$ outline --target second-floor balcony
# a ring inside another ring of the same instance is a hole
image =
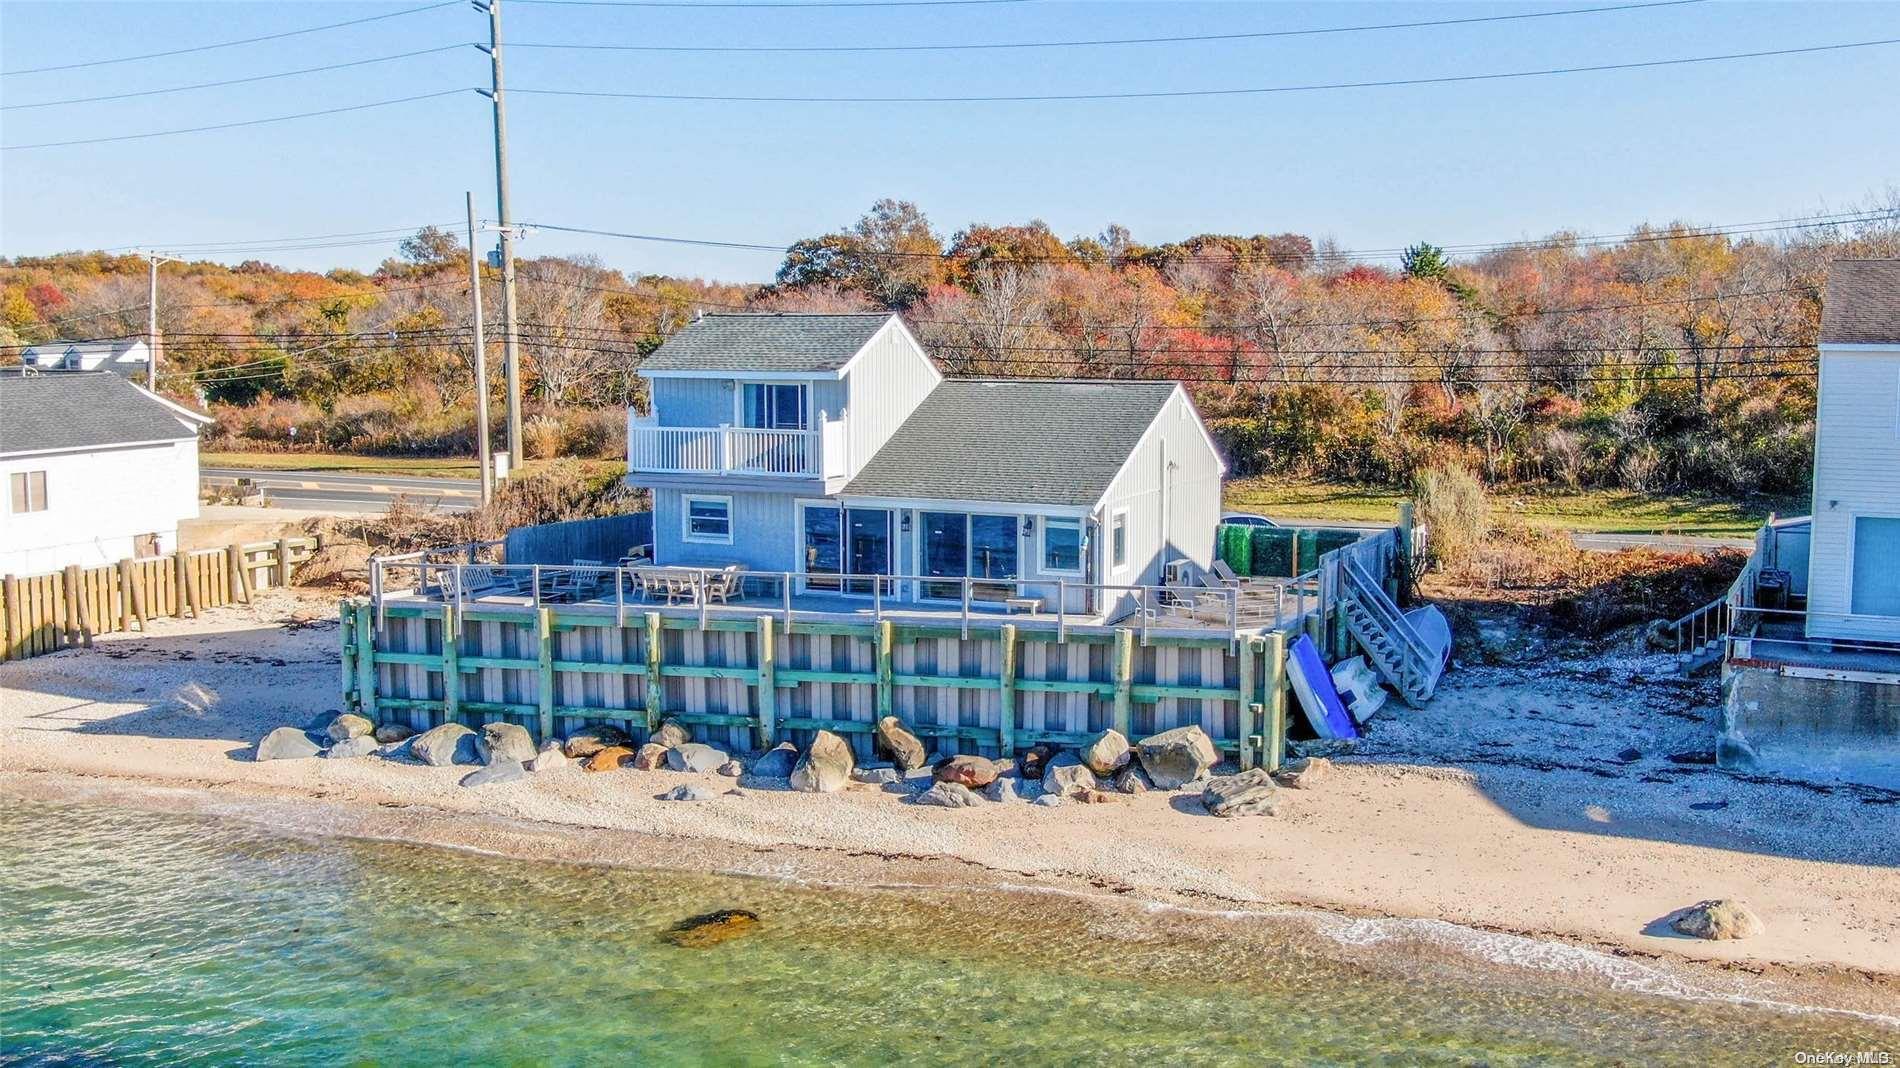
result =
[[[629,471],[634,473],[736,475],[799,478],[843,477],[845,473],[845,439],[843,422],[821,419],[814,429],[769,429],[729,426],[707,427],[661,426],[635,415],[629,420]]]

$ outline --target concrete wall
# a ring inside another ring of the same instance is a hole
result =
[[[1850,672],[1823,672],[1780,666],[1751,666],[1733,663],[1724,670],[1722,719],[1718,736],[1718,764],[1725,769],[1786,777],[1840,780],[1900,789],[1900,676]]]
[[[1854,519],[1861,516],[1900,517],[1900,400],[1900,347],[1865,351],[1823,347],[1821,355],[1808,590],[1809,634],[1819,637],[1900,641],[1900,617],[1853,616],[1851,612]]]
[[[176,549],[178,522],[198,515],[198,447],[195,438],[167,444],[0,458],[0,572],[23,575],[57,570],[71,564],[90,568],[133,556],[137,535],[157,534],[160,553]],[[15,514],[11,511],[10,476],[15,472],[46,471],[48,508],[43,511]]]

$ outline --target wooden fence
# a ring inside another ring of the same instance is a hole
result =
[[[77,646],[90,646],[95,635],[145,628],[146,622],[154,617],[196,615],[209,608],[248,601],[252,591],[289,584],[293,567],[309,558],[320,545],[316,538],[299,537],[197,550],[181,550],[168,556],[138,558],[93,568],[69,566],[60,572],[0,578],[0,660],[23,659]]]
[[[1154,636],[1144,643],[1132,627],[1046,627],[989,620],[972,626],[878,622],[798,622],[788,629],[772,616],[702,621],[693,613],[649,611],[618,620],[613,612],[583,607],[385,605],[380,627],[372,604],[355,600],[342,606],[343,683],[347,705],[378,721],[397,720],[419,730],[448,720],[472,724],[498,719],[519,723],[543,739],[560,736],[585,723],[608,721],[643,739],[664,717],[678,718],[711,742],[735,749],[762,748],[823,729],[843,734],[866,759],[876,719],[894,714],[943,753],[1011,754],[1041,740],[1070,745],[1111,726],[1131,738],[1197,723],[1245,766],[1277,767],[1286,735],[1285,647],[1295,629],[1250,635]]]

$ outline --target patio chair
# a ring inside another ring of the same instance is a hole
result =
[[[460,568],[462,586],[460,594],[464,597],[479,597],[485,595],[515,595],[526,591],[526,583],[522,577],[513,573],[501,572],[489,565],[474,565]]]
[[[1203,573],[1203,582],[1212,588],[1241,586],[1243,581],[1224,560],[1216,558],[1207,571]]]
[[[739,594],[744,570],[743,565],[732,564],[706,576],[704,587],[704,595],[709,602],[730,603],[733,598]]]

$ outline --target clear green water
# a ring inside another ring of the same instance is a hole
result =
[[[1790,1063],[1795,1049],[1894,1048],[1896,1035],[1864,1021],[1619,992],[1598,981],[1482,966],[1456,955],[1347,947],[1289,921],[1201,916],[998,892],[816,889],[772,881],[523,863],[395,844],[292,838],[244,823],[107,808],[9,802],[0,813],[0,1061],[11,1063],[450,1064],[1347,1064]],[[751,908],[765,920],[756,934],[709,949],[677,949],[656,936],[680,918],[721,907]]]

